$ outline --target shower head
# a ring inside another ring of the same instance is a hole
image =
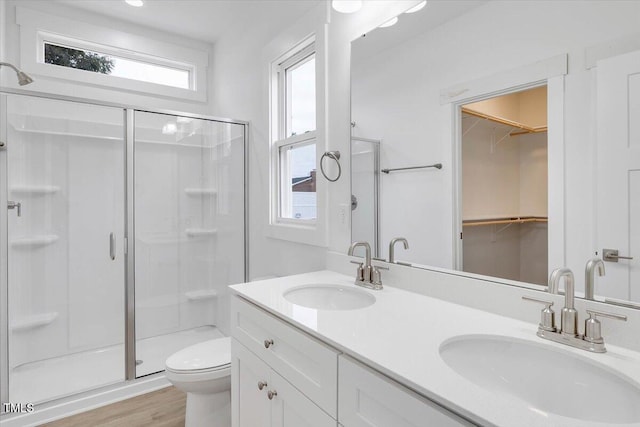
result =
[[[33,82],[32,78],[22,71],[18,71],[17,73],[18,81],[19,85],[23,86],[29,84]]]
[[[11,68],[16,72],[18,80],[19,85],[22,86],[29,84],[33,82],[33,79],[25,73],[13,65],[9,63],[4,62],[0,62],[0,67],[3,66],[7,66]]]

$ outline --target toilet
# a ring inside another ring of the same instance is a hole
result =
[[[231,383],[230,379],[231,365],[230,338],[225,337],[199,343],[180,350],[169,357],[166,361],[166,378],[177,388],[187,393],[187,398],[185,420],[185,427],[198,427],[202,426],[215,427],[231,427],[231,402],[230,393]]]

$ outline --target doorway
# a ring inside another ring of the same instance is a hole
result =
[[[548,230],[548,160],[547,121],[547,86],[545,85],[461,105],[460,118],[460,215],[462,223],[461,268],[465,272],[542,285],[547,284],[549,235]]]

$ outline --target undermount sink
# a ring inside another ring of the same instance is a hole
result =
[[[526,402],[530,410],[545,415],[549,413],[581,420],[611,424],[640,422],[640,385],[604,365],[578,355],[546,345],[507,337],[486,335],[468,335],[453,338],[444,342],[440,347],[440,356],[449,367],[468,380],[494,393],[512,396]]]
[[[283,295],[288,301],[296,305],[317,309],[328,310],[350,310],[362,308],[372,305],[376,301],[375,297],[366,291],[345,286],[326,284],[313,284],[300,286],[287,290]]]

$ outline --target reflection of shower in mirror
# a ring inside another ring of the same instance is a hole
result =
[[[352,137],[351,142],[351,169],[352,191],[351,199],[352,227],[352,241],[363,241],[372,242],[372,253],[374,257],[380,257],[379,238],[379,173],[380,169],[379,160],[380,141],[375,139]]]

